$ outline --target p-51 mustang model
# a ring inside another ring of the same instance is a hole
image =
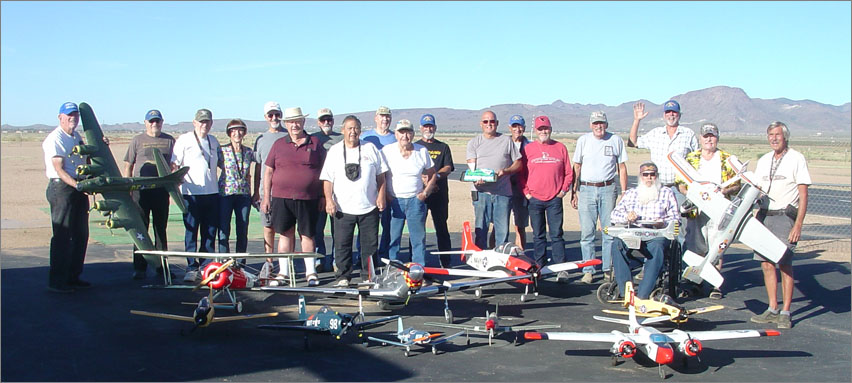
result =
[[[101,212],[107,219],[105,225],[109,228],[124,228],[138,249],[153,250],[154,246],[143,223],[141,209],[131,196],[130,191],[157,188],[166,188],[174,202],[183,213],[187,212],[177,186],[190,168],[184,167],[170,174],[166,163],[158,149],[152,149],[159,177],[123,177],[108,146],[104,142],[103,133],[90,105],[82,101],[79,105],[80,121],[88,144],[81,144],[73,147],[71,153],[90,156],[91,164],[79,165],[76,170],[77,175],[87,177],[78,181],[77,190],[89,193],[100,193],[103,199],[95,202],[92,208]],[[158,264],[158,258],[146,256],[146,260],[152,264]]]
[[[686,322],[689,317],[693,315],[719,310],[725,307],[721,305],[717,305],[704,307],[693,309],[686,309],[675,302],[668,295],[662,294],[660,300],[650,299],[641,299],[637,297],[633,297],[633,304],[637,309],[636,316],[651,317],[667,316],[672,322],[679,323]],[[634,296],[633,283],[629,281],[625,283],[625,292],[624,297],[630,297]],[[629,315],[628,311],[602,310],[606,313],[621,315]],[[618,303],[622,303],[624,307],[630,306],[630,299],[626,298],[622,301],[612,301]]]
[[[467,331],[486,333],[488,336],[488,342],[490,346],[494,337],[506,332],[515,332],[514,344],[518,344],[518,333],[531,330],[555,329],[561,327],[561,325],[526,325],[520,326],[500,325],[501,318],[498,315],[499,306],[495,306],[495,312],[490,313],[486,310],[485,320],[482,325],[477,325],[455,324],[451,323],[447,324],[434,322],[425,322],[424,325],[429,325],[448,328],[459,329]]]
[[[628,248],[633,249],[640,249],[642,241],[647,241],[656,238],[662,237],[671,240],[675,240],[679,233],[679,222],[675,220],[670,222],[664,228],[658,228],[648,227],[656,222],[637,222],[638,225],[631,224],[624,226],[609,226],[603,228],[603,233],[619,238],[623,241]]]
[[[720,185],[700,180],[698,172],[681,157],[669,153],[668,158],[688,185],[687,199],[695,205],[702,213],[707,215],[717,226],[716,231],[707,239],[708,253],[704,257],[688,250],[683,254],[683,261],[688,265],[682,277],[698,284],[704,280],[718,288],[725,280],[713,264],[737,239],[771,261],[777,264],[788,248],[751,214],[753,206],[759,197],[766,193],[750,180],[755,178],[754,174],[746,170],[746,166],[733,156],[727,158],[728,164],[736,171],[737,176],[730,179],[724,184]],[[742,188],[736,196],[729,202],[720,190],[739,179],[744,181]]]
[[[447,292],[462,290],[500,283],[514,281],[529,277],[524,275],[494,278],[450,283],[445,281],[426,286],[422,283],[426,277],[424,267],[416,263],[403,264],[397,261],[389,261],[381,274],[375,276],[373,264],[368,259],[368,281],[364,284],[369,288],[363,289],[354,288],[322,287],[261,287],[260,290],[270,292],[308,294],[312,294],[339,297],[356,297],[377,300],[380,307],[385,310],[391,310],[405,306],[412,297],[421,297],[444,294],[444,315],[448,323],[452,322],[453,316],[448,304]]]
[[[359,300],[359,312],[355,314],[347,314],[334,311],[327,305],[322,307],[315,313],[309,316],[306,309],[305,298],[299,295],[299,319],[286,321],[282,323],[295,323],[290,324],[259,325],[258,328],[275,330],[294,331],[301,331],[305,333],[304,338],[304,348],[308,349],[308,333],[325,333],[339,340],[350,330],[358,331],[358,339],[363,336],[362,331],[373,327],[379,326],[383,323],[399,318],[399,315],[388,316],[368,321],[364,320],[364,315],[360,299]]]
[[[405,328],[401,316],[398,319],[397,341],[379,338],[370,336],[366,339],[386,345],[389,344],[395,346],[404,348],[404,354],[407,358],[410,354],[411,346],[430,347],[433,354],[437,354],[437,346],[466,333],[466,331],[461,331],[449,336],[443,336],[443,333],[432,333],[412,328]]]
[[[469,221],[465,221],[463,225],[462,238],[462,251],[454,251],[432,252],[432,254],[461,254],[461,260],[476,270],[463,269],[425,268],[427,274],[490,278],[510,276],[526,275],[527,278],[516,281],[525,285],[525,290],[520,301],[525,301],[532,284],[534,295],[538,295],[537,286],[538,280],[542,277],[562,271],[567,271],[581,269],[586,266],[597,265],[601,263],[601,259],[594,259],[587,261],[567,262],[540,267],[534,260],[527,256],[518,247],[508,243],[491,250],[482,250],[474,244]],[[481,297],[481,288],[475,291],[477,297]]]
[[[669,320],[668,316],[647,318],[641,322],[637,320],[634,295],[630,294],[629,319],[622,319],[594,316],[596,320],[628,325],[628,333],[615,330],[608,333],[552,332],[526,332],[523,337],[528,340],[561,340],[611,343],[612,361],[613,365],[617,364],[617,357],[628,358],[633,357],[638,349],[642,350],[647,356],[658,364],[660,377],[665,378],[662,365],[671,363],[674,358],[674,350],[670,343],[677,344],[677,350],[687,357],[693,357],[699,355],[703,349],[702,341],[770,336],[778,336],[780,332],[773,330],[746,330],[700,331],[688,332],[676,329],[666,333],[661,332],[654,328],[644,325],[652,323]],[[688,359],[684,358],[683,363],[688,363]]]

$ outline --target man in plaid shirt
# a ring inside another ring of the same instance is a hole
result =
[[[662,228],[672,221],[678,220],[680,216],[678,204],[671,188],[662,186],[658,176],[658,167],[652,162],[647,162],[640,165],[640,179],[637,187],[627,190],[620,201],[611,214],[611,221],[613,225],[634,224],[638,223],[656,228]],[[670,240],[660,237],[642,242],[639,250],[646,259],[644,276],[636,292],[639,298],[648,299],[653,289],[664,261],[664,249],[670,245]],[[614,238],[612,249],[612,259],[615,277],[619,287],[619,291],[623,291],[624,285],[628,280],[632,280],[630,261],[640,261],[629,255],[629,250],[624,242],[618,238]]]

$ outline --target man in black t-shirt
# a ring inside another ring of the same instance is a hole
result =
[[[425,199],[426,205],[431,214],[436,232],[438,251],[450,251],[452,246],[447,226],[449,198],[447,177],[454,169],[452,154],[448,145],[433,138],[437,128],[433,114],[424,114],[420,121],[421,139],[415,143],[426,147],[435,165],[437,181],[437,189]],[[451,262],[450,255],[444,254],[440,256],[441,267],[449,267]]]

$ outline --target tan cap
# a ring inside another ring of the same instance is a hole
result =
[[[196,113],[194,119],[196,121],[212,121],[212,113],[210,110],[206,109],[199,109]]]
[[[283,116],[283,120],[286,121],[290,121],[295,120],[302,119],[308,116],[309,115],[303,115],[300,107],[292,107],[294,108],[289,108],[285,109]]]
[[[332,111],[328,108],[321,108],[323,109],[319,109],[317,113],[317,119],[321,118],[325,116],[329,116],[333,117],[333,115]]]
[[[396,129],[397,131],[402,130],[412,130],[413,132],[413,127],[410,121],[406,119],[402,119],[397,122]]]

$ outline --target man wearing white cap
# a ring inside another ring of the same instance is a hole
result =
[[[343,137],[341,133],[333,131],[334,119],[332,111],[328,108],[321,108],[317,114],[317,120],[319,131],[312,134],[320,143],[327,152],[335,144],[342,141]],[[321,259],[317,259],[317,271],[332,270],[334,262],[334,256],[333,245],[331,246],[332,251],[328,255],[324,240],[324,231],[328,220],[328,216],[324,210],[320,210],[318,218],[315,233],[315,244],[316,252],[326,256]],[[334,228],[333,222],[330,226],[333,244]]]
[[[264,104],[264,118],[268,125],[268,130],[262,133],[256,138],[254,146],[254,151],[257,163],[255,166],[255,177],[253,181],[253,192],[252,199],[253,203],[259,210],[260,202],[263,198],[264,191],[261,187],[263,179],[263,165],[270,150],[274,142],[288,134],[281,125],[282,111],[279,104],[273,101],[270,101]],[[260,222],[263,227],[264,247],[266,253],[272,253],[274,244],[275,233],[271,225],[271,218],[269,214],[260,210]]]
[[[394,144],[397,140],[394,131],[390,130],[392,118],[391,110],[386,106],[380,106],[376,111],[374,120],[376,124],[375,130],[364,130],[359,137],[363,141],[371,143],[380,151],[385,145]],[[378,251],[378,258],[387,258],[390,239],[390,223],[391,217],[390,210],[384,210],[380,212],[381,220],[381,234]],[[360,249],[360,237],[356,246]]]
[[[304,129],[306,117],[299,107],[285,109],[284,120],[288,134],[274,143],[264,163],[264,197],[261,204],[261,210],[272,215],[272,229],[281,236],[278,245],[278,252],[283,253],[293,252],[295,248],[295,231],[298,226],[302,252],[315,251],[314,232],[319,209],[325,205],[322,199],[322,186],[319,176],[327,153],[317,139],[307,134]],[[318,280],[313,259],[305,258],[306,278],[309,286],[318,286]],[[279,285],[285,279],[294,278],[295,270],[289,270],[289,265],[285,258],[279,258]]]

